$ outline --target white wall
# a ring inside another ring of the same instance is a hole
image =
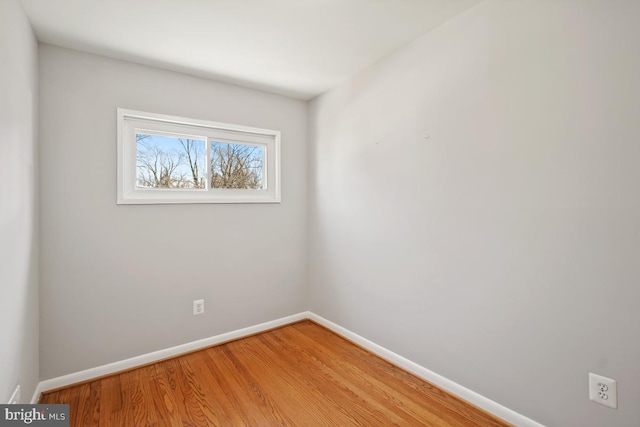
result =
[[[37,98],[37,43],[19,1],[15,0],[0,0],[0,160],[3,164],[0,168],[0,326],[2,333],[0,348],[0,403],[7,403],[17,384],[21,385],[22,400],[28,402],[37,384],[39,375],[38,356],[38,238],[36,208],[37,191],[36,186],[36,138],[37,120],[35,115]]]
[[[640,2],[619,0],[559,1],[522,0],[488,0],[314,101],[311,108],[311,193],[310,310],[537,421],[550,426],[632,426],[640,421],[640,281],[640,143],[640,48]],[[587,372],[595,372],[618,380],[619,410],[612,410],[588,401]]]
[[[306,227],[307,150],[306,133],[307,106],[305,102],[170,72],[40,44],[41,226],[41,378],[47,379],[286,316],[306,310]],[[116,107],[272,129],[282,130],[282,204],[204,205],[116,205]],[[206,314],[193,317],[192,300],[205,298]]]

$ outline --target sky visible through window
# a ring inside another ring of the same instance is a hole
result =
[[[186,189],[206,189],[206,141],[174,136],[163,136],[136,132],[136,187],[141,188]],[[238,144],[210,141],[210,177],[209,188],[250,189],[265,189],[263,165],[265,154],[264,147],[258,145]]]
[[[189,189],[205,189],[205,141],[193,139],[137,133],[136,138],[137,160],[136,158],[137,173],[136,186],[144,188],[166,188]]]

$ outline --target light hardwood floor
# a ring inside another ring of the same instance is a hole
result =
[[[120,427],[165,426],[423,426],[506,426],[509,425],[364,350],[317,324],[306,320],[263,333],[74,386],[43,393],[40,403],[65,403],[70,405],[71,426],[116,426]]]

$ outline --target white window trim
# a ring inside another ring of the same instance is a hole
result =
[[[117,204],[163,204],[196,203],[280,203],[280,131],[265,129],[144,112],[117,108]],[[266,159],[265,189],[142,189],[136,187],[136,130],[146,130],[153,133],[167,133],[191,136],[195,139],[204,139],[211,138],[219,141],[263,146]]]

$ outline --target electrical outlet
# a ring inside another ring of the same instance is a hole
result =
[[[617,410],[617,390],[616,381],[612,379],[595,374],[589,372],[589,396],[592,401]]]
[[[20,385],[18,385],[15,390],[10,399],[9,404],[18,404],[20,401],[21,391],[20,393],[21,388]]]
[[[193,303],[193,315],[199,315],[204,313],[204,299],[199,299],[201,300],[194,300]]]

